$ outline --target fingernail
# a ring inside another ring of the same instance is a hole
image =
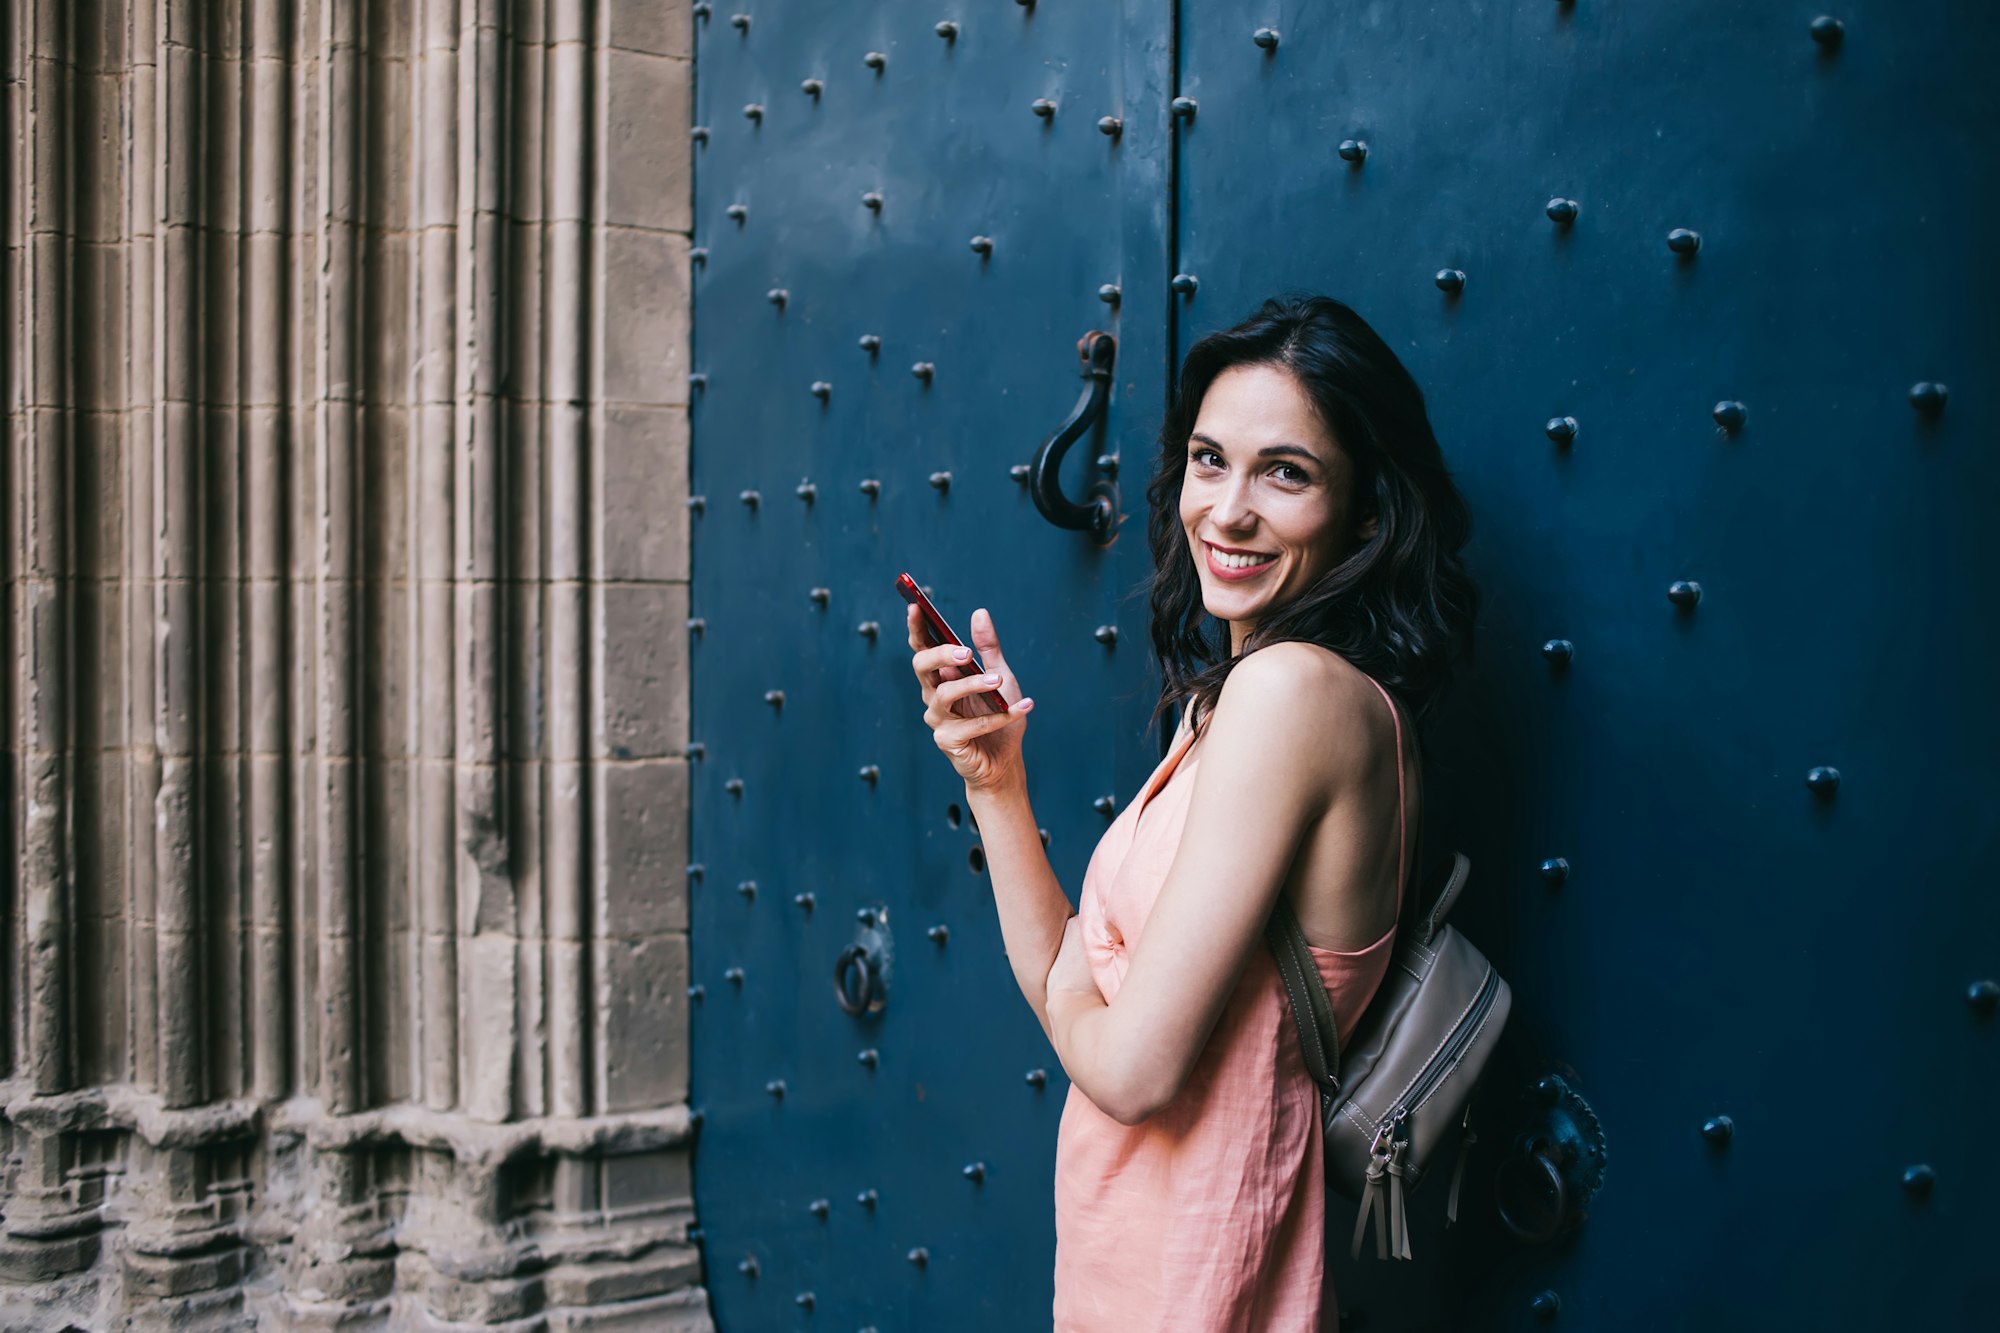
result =
[[[981,678],[982,682],[987,685],[996,685],[1000,683],[1000,679],[997,674],[988,673]]]
[[[1029,711],[1033,706],[1034,701],[1030,698],[1024,698],[1015,705],[1015,711]]]
[[[962,662],[969,660],[971,655],[969,649],[961,647],[954,650],[952,655],[954,659]]]

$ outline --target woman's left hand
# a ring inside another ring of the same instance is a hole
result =
[[[1047,979],[1046,990],[1052,998],[1058,992],[1085,994],[1102,1004],[1102,995],[1091,971],[1082,932],[1080,915],[1072,915],[1066,923],[1063,938]]]

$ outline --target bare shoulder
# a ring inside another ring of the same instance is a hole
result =
[[[1302,641],[1285,641],[1257,650],[1238,663],[1225,680],[1212,722],[1241,739],[1288,751],[1306,761],[1317,777],[1332,785],[1342,785],[1367,773],[1377,757],[1394,749],[1392,721],[1374,682],[1361,670],[1332,650]]]

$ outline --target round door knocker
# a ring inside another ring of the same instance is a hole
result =
[[[1516,1138],[1513,1152],[1496,1167],[1495,1200],[1502,1221],[1515,1236],[1528,1244],[1543,1244],[1555,1239],[1582,1221],[1584,1207],[1603,1182],[1606,1157],[1605,1139],[1595,1111],[1559,1075],[1551,1075],[1536,1082],[1531,1094],[1541,1107],[1530,1129]]]
[[[893,956],[893,942],[889,933],[888,908],[877,903],[856,910],[857,926],[853,940],[837,955],[833,971],[833,985],[836,1002],[845,1013],[857,1017],[880,1012],[885,1006]]]
[[[858,943],[847,946],[838,956],[834,971],[834,984],[837,1003],[847,1013],[858,1016],[868,1011],[876,1001],[877,973],[875,961],[866,946]]]

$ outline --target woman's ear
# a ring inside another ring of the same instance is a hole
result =
[[[1374,537],[1379,527],[1379,514],[1371,512],[1357,528],[1357,540],[1366,541]]]

